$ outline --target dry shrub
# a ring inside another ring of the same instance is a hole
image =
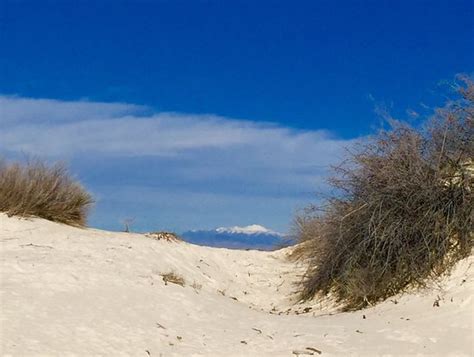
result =
[[[386,299],[409,288],[424,287],[450,271],[456,262],[471,254],[473,243],[473,225],[474,189],[473,185],[474,151],[473,83],[468,81],[467,87],[461,89],[462,98],[437,111],[429,127],[419,131],[400,123],[393,123],[391,130],[381,132],[368,142],[361,143],[346,163],[336,168],[336,174],[330,181],[336,192],[322,209],[310,209],[296,219],[299,240],[303,243],[295,252],[295,257],[310,263],[305,278],[302,282],[302,297],[306,299],[329,296],[342,305],[345,310],[359,309]]]
[[[168,283],[168,282],[179,285],[184,287],[185,283],[185,281],[183,277],[175,272],[171,271],[171,272],[161,274],[162,278],[166,286]]]
[[[8,163],[0,160],[0,212],[4,212],[9,215],[26,216],[34,216],[71,225],[82,226],[86,224],[88,210],[93,202],[92,198],[79,183],[72,179],[64,165],[60,164],[49,166],[39,161],[29,162],[23,165],[18,163]]]
[[[177,243],[178,242],[182,242],[182,240],[177,234],[170,232],[165,232],[162,231],[158,232],[154,232],[146,233],[145,236],[156,240],[164,240],[164,241]]]

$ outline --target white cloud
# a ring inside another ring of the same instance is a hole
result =
[[[63,123],[67,121],[82,121],[101,118],[108,118],[124,116],[130,113],[146,113],[147,107],[121,103],[110,103],[79,101],[63,101],[51,99],[38,99],[26,98],[15,96],[4,96],[0,95],[0,124],[5,125],[22,124],[31,123],[44,124]]]
[[[18,151],[47,156],[62,156],[82,153],[109,154],[120,156],[162,156],[175,155],[186,151],[213,148],[217,150],[231,148],[242,153],[248,152],[248,161],[259,161],[263,165],[276,158],[275,163],[294,164],[298,162],[315,162],[327,164],[330,159],[346,142],[332,138],[326,131],[299,131],[272,124],[263,124],[241,120],[236,120],[210,115],[195,115],[172,113],[159,113],[146,116],[136,115],[145,109],[136,105],[86,102],[70,102],[42,99],[30,99],[0,96],[1,114],[0,150]]]
[[[231,200],[215,201],[206,199],[200,207],[205,211],[200,213],[193,209],[183,210],[183,201],[166,205],[171,220],[180,215],[175,222],[164,222],[169,226],[180,225],[182,221],[204,222],[208,225],[236,225],[240,222],[230,222],[225,212],[231,212],[238,217],[254,216],[271,198],[274,209],[268,208],[268,219],[257,223],[282,229],[281,217],[287,215],[291,221],[291,213],[302,194],[314,192],[327,173],[328,166],[337,162],[344,156],[344,147],[350,145],[353,141],[337,139],[325,130],[297,130],[279,125],[226,118],[213,115],[197,115],[174,113],[153,113],[149,108],[121,103],[100,103],[0,96],[0,154],[24,153],[47,158],[71,160],[81,162],[79,174],[89,180],[89,184],[98,195],[105,197],[100,205],[108,206],[108,212],[97,212],[109,218],[116,205],[106,205],[113,199],[101,194],[107,186],[114,185],[114,190],[129,192],[127,206],[140,206],[146,200],[152,207],[154,200],[162,200],[165,194],[185,200],[191,193],[197,193],[203,197],[222,197],[230,195],[239,201],[238,210]],[[213,212],[213,217],[207,217],[204,212]],[[254,202],[248,208],[243,202]],[[134,166],[124,171],[123,165]],[[130,185],[139,185],[131,191]],[[257,217],[266,216],[261,211]],[[138,192],[150,192],[144,196]],[[116,207],[121,213],[124,207]],[[96,177],[92,172],[101,172]],[[224,209],[226,201],[230,207]]]

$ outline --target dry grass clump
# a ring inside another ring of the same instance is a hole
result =
[[[168,282],[182,286],[186,285],[185,284],[185,281],[183,277],[175,272],[171,271],[171,272],[161,274],[162,278],[165,283],[166,286],[168,283]]]
[[[34,216],[71,225],[82,226],[86,224],[88,210],[93,202],[91,195],[77,182],[73,180],[64,165],[58,164],[50,167],[39,161],[29,162],[23,165],[16,163],[9,163],[0,160],[0,212],[4,212],[9,215],[28,216]]]
[[[157,240],[163,240],[169,242],[173,242],[177,243],[178,242],[182,242],[182,240],[177,234],[170,232],[165,232],[161,231],[159,232],[154,232],[146,233],[145,236]]]
[[[473,84],[468,82],[467,88],[461,89],[462,99],[439,110],[427,130],[416,130],[400,123],[394,123],[391,131],[383,131],[367,143],[362,143],[347,162],[336,169],[336,175],[329,181],[338,193],[330,198],[323,209],[311,209],[296,219],[299,239],[303,243],[295,252],[296,258],[305,260],[310,264],[306,276],[302,283],[302,298],[308,299],[331,296],[347,310],[359,309],[386,299],[409,288],[423,287],[450,271],[456,262],[470,254],[473,247],[474,197],[473,175],[474,163],[474,93]]]

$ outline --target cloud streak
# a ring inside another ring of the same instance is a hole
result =
[[[233,222],[223,221],[218,217],[203,218],[203,227],[183,227],[172,222],[166,225],[183,229],[211,227],[213,220],[215,225],[237,225],[257,223],[280,229],[291,219],[291,210],[301,197],[316,189],[317,184],[321,184],[329,165],[340,160],[344,154],[343,148],[353,141],[339,139],[324,130],[306,131],[298,130],[271,123],[263,123],[222,117],[214,115],[197,115],[177,113],[155,113],[147,107],[121,103],[101,103],[82,101],[66,101],[0,96],[0,152],[9,155],[24,153],[54,159],[66,159],[74,162],[79,172],[102,197],[101,188],[112,185],[118,190],[127,191],[131,204],[134,199],[132,186],[136,188],[136,204],[140,199],[140,192],[148,192],[148,197],[167,197],[174,192],[176,207],[170,209],[178,212],[179,200],[186,200],[183,192],[196,193],[210,197],[218,195],[222,197],[232,195],[240,202],[240,211],[245,209],[240,199],[252,195],[254,204],[258,196],[280,200],[278,207],[287,207],[288,220],[283,224],[275,222],[270,215],[265,222]],[[217,213],[216,207],[211,207],[215,201],[210,199],[207,211]],[[225,203],[219,198],[219,208]],[[280,212],[277,217],[285,216]],[[96,214],[100,214],[100,205]],[[196,221],[196,216],[189,220]]]

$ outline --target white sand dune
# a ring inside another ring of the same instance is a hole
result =
[[[285,260],[285,251],[269,252],[227,250],[196,246],[181,242],[158,241],[140,234],[114,233],[91,229],[79,229],[38,219],[19,219],[0,214],[1,269],[0,276],[0,346],[2,355],[90,356],[95,355],[118,356],[264,356],[325,355],[405,355],[472,356],[474,352],[473,341],[473,273],[470,267],[471,258],[461,262],[441,286],[423,293],[407,294],[362,311],[349,313],[336,313],[334,309],[317,304],[311,305],[296,304],[294,290],[304,268]],[[172,271],[184,278],[185,286],[164,282],[161,275]]]

